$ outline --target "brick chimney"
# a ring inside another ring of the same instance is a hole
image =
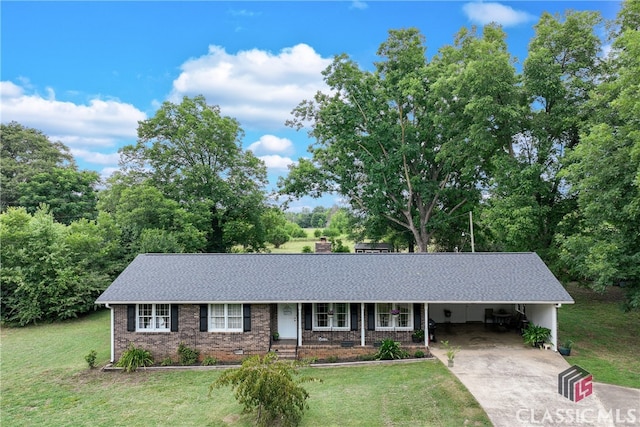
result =
[[[327,237],[320,237],[320,242],[316,242],[315,245],[315,253],[331,253],[331,242],[327,241]]]

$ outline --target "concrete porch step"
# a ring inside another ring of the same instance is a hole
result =
[[[291,342],[288,342],[284,340],[273,343],[271,347],[271,351],[276,353],[280,359],[284,359],[293,360],[297,359],[297,353],[296,344],[295,340],[287,340]]]

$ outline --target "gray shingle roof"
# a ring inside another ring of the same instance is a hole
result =
[[[360,302],[526,302],[573,303],[571,297],[538,256],[534,253],[446,253],[424,254],[391,253],[385,254],[140,254],[120,275],[98,299],[97,303],[171,302],[177,303],[240,302],[316,302],[321,301]]]

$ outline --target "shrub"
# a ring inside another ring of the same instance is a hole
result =
[[[204,366],[212,366],[217,364],[217,359],[211,356],[207,356],[203,359],[202,364]]]
[[[92,369],[96,367],[96,363],[97,353],[95,350],[91,350],[85,357],[85,359],[90,369]]]
[[[125,372],[131,372],[135,371],[139,367],[144,367],[152,365],[154,361],[150,351],[139,348],[137,348],[130,342],[129,348],[125,350],[115,366],[124,368]]]
[[[315,229],[314,231],[314,235],[317,239],[318,238],[322,235],[322,231],[319,229]]]
[[[534,346],[538,345],[547,341],[551,333],[550,329],[542,326],[529,323],[527,327],[523,332],[523,339],[526,344],[530,344]]]
[[[304,245],[302,249],[302,253],[312,253],[313,251],[312,247],[308,245]]]
[[[180,343],[178,349],[178,354],[180,358],[180,363],[183,365],[192,365],[196,364],[199,356],[199,351],[188,347],[184,343]]]
[[[377,353],[369,353],[371,354],[366,354],[358,355],[357,358],[358,360],[365,361],[371,361],[376,360]]]
[[[302,366],[302,362],[294,362],[290,363],[279,361],[276,353],[269,353],[262,357],[258,355],[250,357],[243,362],[241,368],[226,370],[209,388],[209,396],[215,387],[230,386],[234,391],[235,398],[244,406],[245,413],[255,411],[257,425],[264,426],[280,425],[287,426],[294,426],[298,424],[302,417],[304,410],[309,409],[306,401],[309,396],[307,391],[299,384],[306,381],[320,381],[309,377],[301,377],[295,380],[294,376],[298,374],[298,367]]]
[[[330,363],[336,363],[338,360],[338,356],[334,355],[332,355],[327,357],[327,362]]]
[[[406,351],[400,348],[400,343],[395,341],[391,339],[384,339],[381,343],[375,358],[378,360],[387,360],[407,358],[408,354]]]
[[[425,356],[425,352],[421,350],[416,350],[414,354],[414,357],[417,358],[424,358]]]
[[[170,357],[166,357],[160,362],[161,366],[169,366],[173,364],[173,362],[171,358]]]

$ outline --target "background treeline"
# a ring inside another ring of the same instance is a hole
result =
[[[332,92],[301,102],[294,110],[290,126],[307,129],[315,143],[309,160],[300,160],[279,183],[279,197],[318,196],[328,191],[339,195],[347,206],[288,212],[266,190],[266,167],[253,153],[242,149],[243,131],[236,119],[224,116],[200,95],[177,103],[165,102],[152,118],[139,123],[137,143],[122,148],[120,169],[103,183],[95,172],[79,170],[67,147],[36,130],[11,121],[1,127],[2,153],[0,235],[1,242],[2,322],[28,323],[74,316],[92,308],[96,297],[136,254],[147,252],[259,252],[305,234],[302,228],[322,229],[328,235],[349,234],[356,240],[384,240],[405,251],[470,251],[469,212],[473,212],[476,251],[536,251],[560,277],[585,282],[597,289],[621,283],[628,292],[628,308],[640,306],[640,1],[624,2],[617,21],[606,25],[596,12],[569,12],[563,16],[542,15],[522,66],[507,50],[506,35],[499,26],[487,25],[482,32],[465,28],[428,60],[425,39],[416,29],[392,30],[379,49],[374,71],[363,70],[346,55],[339,55],[323,74]]]

